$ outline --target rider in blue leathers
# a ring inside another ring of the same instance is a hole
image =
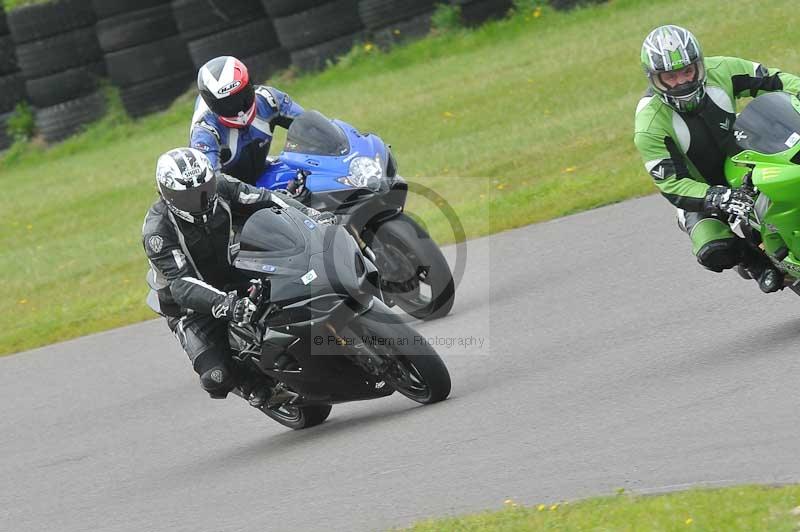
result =
[[[216,170],[235,177],[248,184],[254,184],[264,170],[275,126],[288,128],[296,117],[303,113],[303,108],[284,93],[272,87],[264,86],[254,86],[251,82],[246,66],[234,57],[222,56],[211,60],[201,67],[198,73],[198,88],[200,93],[196,101],[190,132],[190,146],[204,153]]]

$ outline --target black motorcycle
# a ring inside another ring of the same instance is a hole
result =
[[[234,393],[249,398],[255,389],[266,393],[266,402],[258,408],[269,417],[290,428],[301,429],[323,423],[336,403],[385,397],[396,391],[419,403],[428,404],[443,400],[449,395],[451,384],[448,370],[434,349],[411,327],[390,313],[381,300],[379,275],[374,265],[362,253],[353,237],[342,226],[318,224],[296,210],[275,207],[255,212],[244,225],[240,239],[240,249],[234,263],[235,267],[253,278],[249,294],[258,306],[252,325],[229,324],[229,335],[235,369],[245,386],[234,389]]]

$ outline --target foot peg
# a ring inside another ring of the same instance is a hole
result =
[[[282,385],[280,383],[273,391],[266,404],[267,407],[274,407],[288,402],[290,403],[299,397],[300,395],[287,389]]]

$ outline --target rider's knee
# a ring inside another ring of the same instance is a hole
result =
[[[716,272],[722,272],[723,270],[732,268],[741,262],[741,247],[735,237],[729,239],[715,240],[708,242],[701,246],[696,255],[698,263],[707,269]]]
[[[234,377],[224,354],[215,349],[211,349],[198,355],[194,361],[194,368],[199,375],[202,388],[209,393],[212,398],[225,398],[235,384]]]
[[[234,386],[234,382],[232,373],[226,366],[222,365],[223,366],[213,367],[207,370],[200,375],[200,380],[202,388],[213,398],[225,398]]]

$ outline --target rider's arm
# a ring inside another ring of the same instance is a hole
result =
[[[277,205],[281,207],[292,207],[299,210],[308,216],[319,213],[315,209],[311,209],[286,194],[274,192],[267,189],[251,186],[231,176],[223,174],[223,179],[219,180],[218,189],[221,196],[229,201],[232,210],[238,215],[248,215],[257,210]]]
[[[633,139],[642,157],[646,169],[653,179],[655,184],[663,196],[675,206],[690,212],[699,212],[704,210],[704,200],[710,185],[692,179],[691,175],[684,158],[673,139],[667,136],[645,131],[637,131]]]
[[[800,94],[800,77],[784,72],[779,69],[766,67],[760,63],[738,58],[728,57],[719,58],[718,65],[709,67],[714,68],[726,69],[732,84],[733,92],[737,98],[746,97],[755,97],[765,92],[783,91],[796,95]]]
[[[197,149],[205,154],[211,163],[213,168],[218,171],[221,169],[221,160],[220,156],[221,144],[221,134],[213,125],[202,119],[192,125],[190,136],[190,147]]]
[[[259,86],[256,90],[256,94],[265,99],[274,113],[273,117],[269,120],[271,127],[278,126],[288,129],[295,118],[301,115],[304,111],[303,107],[296,103],[285,93],[273,87]]]
[[[214,309],[225,303],[226,294],[209,284],[205,283],[183,251],[176,235],[162,224],[154,225],[146,222],[143,231],[143,243],[147,257],[152,267],[166,279],[171,294],[175,302],[184,309],[190,309],[203,314],[214,315]]]

